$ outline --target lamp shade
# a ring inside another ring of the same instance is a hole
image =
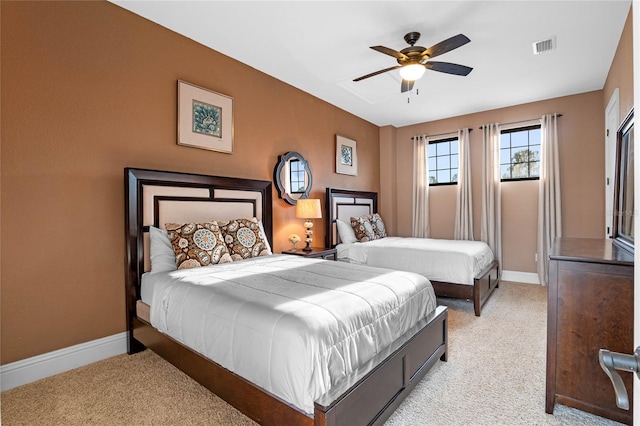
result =
[[[400,68],[399,72],[401,76],[404,80],[413,81],[417,80],[417,79],[421,78],[425,71],[425,67],[420,64],[410,64],[412,65],[407,65]]]
[[[298,199],[296,203],[296,217],[306,219],[313,219],[322,218],[321,208],[321,204],[319,199]]]

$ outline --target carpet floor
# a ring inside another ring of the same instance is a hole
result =
[[[451,299],[438,299],[439,303],[449,307],[449,362],[438,362],[387,422],[387,426],[430,425],[620,425],[612,421],[560,405],[556,406],[554,415],[545,414],[546,318],[546,287],[533,285],[503,282],[484,307],[481,317],[475,317],[471,302]],[[256,424],[152,352],[148,350],[138,354],[118,356],[3,392],[0,396],[1,423],[6,426],[19,425],[253,425]]]

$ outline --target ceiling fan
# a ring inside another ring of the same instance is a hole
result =
[[[415,81],[421,77],[426,69],[451,74],[465,76],[469,74],[473,68],[453,63],[430,61],[430,59],[448,52],[462,46],[471,40],[463,34],[459,34],[427,48],[414,45],[420,37],[420,32],[410,32],[404,36],[404,40],[411,46],[399,51],[382,46],[372,46],[369,48],[396,58],[398,65],[377,71],[357,78],[353,80],[355,82],[396,69],[400,69],[399,71],[402,77],[401,92],[405,92],[412,89]]]

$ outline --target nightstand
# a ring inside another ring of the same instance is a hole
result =
[[[287,254],[301,256],[311,258],[319,258],[327,260],[337,260],[336,249],[334,248],[324,248],[312,247],[313,251],[305,251],[301,249],[297,249],[293,251],[289,250],[282,251],[283,254]]]

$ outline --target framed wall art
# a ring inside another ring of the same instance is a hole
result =
[[[351,175],[357,175],[357,160],[356,141],[340,135],[336,135],[336,173]]]
[[[228,153],[232,153],[233,149],[233,98],[197,86],[178,79],[178,127],[177,144],[181,145]]]

